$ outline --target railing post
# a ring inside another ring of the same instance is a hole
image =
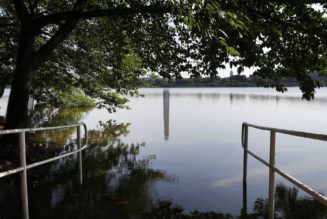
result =
[[[274,169],[275,165],[275,150],[276,136],[276,132],[272,130],[270,132],[270,158],[269,165],[270,163],[269,170],[269,213],[269,219],[274,219],[275,205],[275,173]]]
[[[28,197],[28,191],[27,178],[26,159],[26,148],[25,135],[25,131],[23,131],[19,133],[19,137],[20,157],[20,166],[24,168],[24,169],[21,173],[21,185],[22,205],[22,215],[24,219],[28,219],[29,217]]]
[[[243,124],[242,131],[242,145],[244,150],[243,159],[243,205],[241,213],[241,216],[246,217],[247,213],[247,171],[248,155],[247,151],[248,147],[248,126],[245,124]]]
[[[82,151],[80,151],[78,153],[79,173],[79,183],[82,184],[83,184],[83,174],[82,170],[83,172],[82,165]],[[77,127],[77,146],[79,150],[81,149],[81,129],[79,124]]]

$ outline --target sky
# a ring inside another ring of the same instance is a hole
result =
[[[232,69],[233,72],[233,75],[237,75],[237,67],[230,68],[229,64],[225,64],[226,68],[224,69],[218,69],[219,74],[217,75],[222,78],[229,77],[230,77],[230,73]],[[241,73],[241,75],[244,75],[248,77],[250,75],[254,72],[256,68],[254,67],[250,67],[252,68],[244,68],[244,72]],[[183,78],[189,78],[189,76],[187,72],[183,72],[181,73]]]
[[[220,69],[218,70],[219,74],[219,77],[223,78],[226,77],[230,77],[230,73],[232,69],[233,73],[233,75],[237,75],[237,69],[236,67],[230,68],[229,64],[227,64],[226,67],[226,69]],[[252,68],[246,68],[245,67],[244,72],[240,73],[243,75],[246,75],[247,77],[252,74],[255,70],[255,67],[250,67]]]

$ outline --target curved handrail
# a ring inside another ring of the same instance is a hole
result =
[[[31,128],[7,130],[0,131],[0,134],[16,134],[24,132],[48,131],[49,131],[68,128],[74,128],[79,126],[83,126],[85,134],[85,141],[84,146],[79,149],[54,157],[44,160],[36,162],[32,164],[27,165],[25,167],[20,167],[2,172],[0,172],[0,178],[17,173],[24,171],[24,169],[29,169],[46,164],[51,162],[74,154],[84,150],[88,147],[88,134],[87,127],[85,123],[82,122],[78,124],[61,126],[49,127]]]
[[[244,122],[242,125],[241,139],[244,152],[243,180],[244,185],[246,185],[247,169],[247,154],[249,154],[256,159],[268,167],[269,167],[269,217],[270,219],[274,218],[274,204],[275,200],[274,195],[274,190],[275,172],[287,180],[312,196],[317,200],[326,206],[327,206],[327,197],[321,194],[310,187],[306,185],[292,176],[285,172],[275,166],[275,151],[276,133],[280,133],[300,137],[307,138],[324,141],[327,141],[327,135],[307,132],[298,131],[282,129],[261,126],[248,123]],[[270,159],[269,162],[265,160],[248,149],[248,141],[247,143],[248,135],[248,127],[250,127],[261,130],[270,131],[270,150],[269,155]]]
[[[20,163],[20,167],[2,172],[0,174],[0,178],[14,174],[19,173],[21,174],[21,184],[22,206],[22,215],[24,219],[29,219],[28,191],[27,180],[27,170],[35,167],[40,166],[53,161],[58,160],[63,158],[74,154],[79,153],[78,159],[79,161],[79,181],[81,185],[83,183],[82,168],[82,151],[88,147],[88,138],[87,127],[85,123],[78,123],[80,124],[51,127],[31,128],[8,130],[4,130],[0,131],[0,135],[11,134],[19,134],[19,141]],[[77,143],[78,149],[61,155],[27,165],[26,162],[26,140],[25,133],[30,132],[45,131],[49,131],[61,129],[65,129],[66,128],[77,128]],[[82,148],[81,140],[80,127],[82,126],[84,127],[85,137],[85,144]]]
[[[242,125],[242,131],[244,126],[252,127],[258,129],[262,130],[273,131],[277,133],[279,133],[291,135],[299,137],[309,138],[312,139],[324,141],[327,141],[327,135],[322,134],[318,134],[314,133],[306,132],[291,130],[282,129],[270,127],[261,126],[248,123],[244,122]]]
[[[6,130],[2,130],[1,129],[0,134],[12,134],[19,133],[24,131],[25,132],[31,132],[44,131],[48,131],[60,129],[71,128],[76,127],[80,125],[84,125],[85,127],[85,123],[82,122],[78,124],[69,125],[57,126],[51,127],[47,127],[29,128],[14,129]]]

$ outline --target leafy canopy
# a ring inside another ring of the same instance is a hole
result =
[[[324,1],[290,0],[253,1],[235,0],[230,1],[206,0],[165,1],[153,0],[77,0],[73,1],[55,0],[50,1],[42,0],[0,0],[0,92],[7,85],[11,84],[17,63],[17,53],[19,46],[19,34],[25,26],[34,33],[33,50],[31,57],[33,69],[30,85],[32,89],[31,95],[40,103],[54,100],[59,97],[58,93],[74,88],[80,89],[84,94],[97,99],[98,106],[112,109],[123,106],[126,101],[121,95],[137,94],[137,78],[148,72],[156,72],[167,78],[175,77],[180,78],[182,72],[186,72],[192,77],[208,76],[215,77],[219,74],[219,69],[224,68],[227,63],[238,68],[239,74],[247,67],[256,67],[254,74],[261,78],[261,86],[274,87],[281,91],[285,90],[281,81],[285,77],[298,80],[305,99],[314,98],[314,89],[323,85],[310,77],[310,72],[318,71],[322,74],[327,74],[327,28],[326,9],[327,5]]]

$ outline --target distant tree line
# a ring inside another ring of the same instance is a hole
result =
[[[238,86],[243,87],[256,86],[255,80],[251,77],[247,78],[246,76],[242,75],[238,75],[227,78],[214,77],[212,78],[208,77],[204,78],[190,78],[174,79],[152,78],[154,77],[140,79],[140,87],[240,87]]]
[[[157,77],[151,74],[150,77],[144,78],[139,78],[139,86],[142,87],[255,87],[265,81],[261,78],[256,76],[250,75],[248,78],[244,75],[236,75],[229,77],[225,78],[221,78],[218,76],[214,77],[196,78],[166,79]],[[286,78],[281,81],[284,86],[290,87],[299,86],[299,84],[295,79]],[[324,86],[327,84],[327,78],[318,74],[320,73],[312,73],[311,76],[312,79],[321,81]]]

